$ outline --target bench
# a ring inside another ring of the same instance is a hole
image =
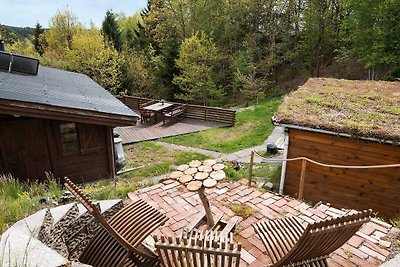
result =
[[[185,104],[183,105],[182,105],[175,107],[172,109],[168,111],[163,113],[163,124],[165,124],[166,120],[169,120],[171,123],[174,118],[178,118],[179,117],[186,112],[187,108],[187,105]]]

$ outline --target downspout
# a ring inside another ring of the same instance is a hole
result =
[[[289,141],[289,135],[287,131],[287,128],[284,127],[284,133],[285,137],[284,146],[284,150],[282,166],[281,172],[281,176],[279,190],[279,194],[283,195],[284,189],[285,178],[287,162],[288,153]]]

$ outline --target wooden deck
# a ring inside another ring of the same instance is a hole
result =
[[[114,128],[116,129],[114,130],[120,134],[124,144],[128,144],[138,142],[158,139],[160,138],[179,135],[201,131],[213,128],[223,127],[227,127],[230,125],[227,123],[201,120],[197,119],[184,118],[178,122],[172,123],[168,123],[164,124],[161,122],[154,124],[147,122],[143,124],[139,123],[135,126],[121,127]]]

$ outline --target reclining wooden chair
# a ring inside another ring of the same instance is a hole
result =
[[[97,267],[102,266],[159,266],[159,262],[158,255],[146,248],[141,242],[156,229],[165,223],[169,219],[164,215],[159,212],[142,200],[139,200],[126,206],[115,214],[108,222],[101,213],[87,196],[71,181],[65,177],[65,186],[84,206],[88,211],[92,215],[99,221],[102,226],[95,234],[79,258],[82,263],[86,263]]]
[[[208,231],[200,234],[196,233],[189,236],[182,236],[173,238],[161,236],[161,237],[153,236],[156,242],[155,245],[161,261],[162,266],[167,267],[221,267],[225,266],[230,267],[238,267],[240,262],[241,249],[241,245],[239,242],[236,246],[233,241],[233,233],[223,236],[219,233],[212,231]]]
[[[372,210],[365,210],[365,211],[350,215],[309,224],[304,228],[297,217],[288,217],[280,219],[257,222],[253,226],[263,242],[272,261],[271,266],[316,266],[321,267],[328,266],[326,259],[329,255],[349,240],[359,229],[362,225],[370,220]]]

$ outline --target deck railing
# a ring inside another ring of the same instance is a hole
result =
[[[183,116],[189,118],[206,120],[207,121],[213,121],[227,123],[229,127],[235,124],[236,111],[228,109],[221,108],[196,105],[188,104],[186,112]],[[130,108],[135,110],[139,110],[139,106],[149,101],[156,100],[154,99],[137,97],[133,96],[121,96],[123,97],[118,97],[124,104]],[[174,102],[170,102],[179,105],[183,103]]]

